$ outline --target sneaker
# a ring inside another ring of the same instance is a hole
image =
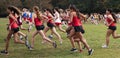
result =
[[[24,37],[20,35],[19,39],[20,38],[21,41],[23,38]]]
[[[29,45],[28,36],[26,34],[25,39],[25,45],[28,46]]]
[[[53,37],[53,35],[49,35],[48,38],[52,39]]]
[[[55,48],[57,48],[57,45],[55,41],[53,44],[54,49]]]
[[[92,55],[94,50],[92,49],[88,51],[88,55]]]
[[[75,52],[79,51],[75,48],[73,48],[69,51]]]
[[[11,37],[12,38],[15,36],[12,34]]]
[[[8,51],[3,50],[3,51],[0,52],[0,54],[3,54],[8,55]]]
[[[108,46],[107,45],[103,45],[102,48],[108,48]]]
[[[62,41],[60,41],[60,45],[62,45]]]
[[[25,39],[25,44],[28,49],[30,48],[29,41],[28,40],[28,36],[26,36]]]
[[[28,33],[29,32],[32,30],[32,26],[31,25],[28,29]]]
[[[31,46],[28,48],[30,51],[34,50]]]

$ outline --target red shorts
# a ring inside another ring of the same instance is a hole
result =
[[[27,21],[32,22],[32,19],[30,18],[27,19],[29,20]]]
[[[55,23],[56,27],[57,26],[61,25],[61,23]]]
[[[28,18],[24,18],[24,21],[28,20],[26,19]]]

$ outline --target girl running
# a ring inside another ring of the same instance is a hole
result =
[[[60,16],[62,20],[60,21],[62,21],[62,25],[63,25],[67,28],[68,27],[67,24],[68,19],[67,21],[67,14],[66,13],[63,9],[59,9],[60,13]]]
[[[33,33],[31,41],[32,45],[31,43],[31,48],[34,48],[34,44],[35,36],[38,34],[40,34],[44,40],[45,40],[52,44],[55,49],[57,46],[57,44],[49,39],[49,38],[46,37],[43,31],[44,27],[43,23],[44,19],[45,18],[47,18],[43,15],[42,14],[39,10],[38,6],[34,6],[33,8],[34,14],[33,15],[33,19],[36,29],[37,30]]]
[[[82,32],[83,32],[82,28],[82,24],[80,19],[80,15],[79,12],[75,6],[76,5],[71,5],[70,8],[71,11],[70,16],[70,21],[73,27],[74,27],[75,33],[75,34],[81,41],[87,49],[88,51],[88,55],[92,55],[93,51],[93,49],[91,49],[87,43],[85,38],[83,36]],[[68,37],[71,39],[72,39],[72,36]]]
[[[9,26],[9,32],[7,36],[6,43],[5,50],[1,51],[2,54],[8,55],[8,51],[9,43],[12,33],[14,36],[14,43],[25,44],[29,49],[29,46],[26,42],[28,41],[23,42],[25,41],[20,40],[16,37],[18,37],[19,28],[17,18],[20,14],[20,10],[16,7],[12,6],[9,6],[7,9],[8,14],[9,12],[9,23],[10,21]]]
[[[53,32],[52,33],[56,35],[60,42],[61,45],[62,43],[62,39],[59,33],[56,31],[55,26],[53,20],[53,18],[52,13],[50,9],[46,9],[45,13],[46,13],[47,18],[48,16],[47,25],[47,26],[44,31],[46,33],[49,29]]]
[[[57,7],[53,9],[54,13],[54,17],[55,27],[57,27],[60,31],[65,33],[65,30],[62,28],[61,23],[62,17],[61,19],[60,13],[58,8]],[[52,38],[53,38],[53,33],[50,33],[52,34],[47,37]]]
[[[110,36],[112,35],[114,39],[120,38],[120,33],[119,35],[117,34],[116,33],[116,28],[117,30],[116,23],[116,17],[112,12],[112,11],[108,9],[107,11],[106,9],[105,21],[106,21],[105,24],[108,28],[106,35],[106,44],[101,47],[106,48],[107,48],[109,44]]]
[[[22,23],[22,17],[20,16],[18,16],[17,20],[19,28],[22,30],[29,30],[25,28],[23,28]],[[22,40],[24,36],[25,40],[29,41],[28,40],[28,36],[22,32],[20,31],[18,31],[18,34],[21,40]]]
[[[65,33],[65,31],[66,30],[62,29],[61,22],[62,18],[60,17],[59,10],[58,8],[54,8],[54,18],[56,27],[61,31]]]
[[[82,47],[80,41],[80,39],[76,36],[74,32],[74,28],[72,27],[68,27],[70,28],[66,29],[67,34],[70,35],[71,35],[71,31],[73,34],[72,35],[72,39],[70,40],[72,45],[72,49],[71,50],[72,52],[76,52],[77,50],[74,44],[76,42],[78,45],[80,54],[82,51]]]

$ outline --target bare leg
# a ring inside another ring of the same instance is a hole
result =
[[[52,44],[55,42],[52,41],[48,38],[47,38],[42,30],[40,30],[39,33],[42,37],[42,38]]]
[[[78,47],[79,47],[79,51],[82,52],[82,47],[80,41],[77,41]]]
[[[9,31],[9,34],[8,32],[6,43],[5,50],[8,51],[9,43],[11,36],[13,33],[13,31]]]
[[[112,34],[113,38],[116,39],[120,38],[120,34],[116,34],[116,32],[115,30]]]
[[[74,33],[74,29],[73,28],[70,32],[69,36],[67,37],[69,38],[72,45],[72,48],[75,48],[75,45],[73,37]]]
[[[24,36],[25,37],[27,35],[25,34],[20,31],[19,30],[18,34]]]
[[[75,35],[75,32],[73,28],[71,31],[70,29],[70,35],[69,33],[68,37],[71,37]]]
[[[38,33],[38,31],[35,31],[32,36],[31,43],[31,47],[34,48],[34,41],[35,37]]]
[[[65,30],[61,28],[63,27],[60,25],[58,27],[59,30],[65,33]]]
[[[14,33],[14,43],[25,44],[25,42],[21,40],[18,39],[18,33]]]
[[[49,29],[49,27],[46,27],[44,30],[45,35],[46,33]]]
[[[106,44],[108,47],[109,43],[110,35],[111,35],[113,31],[109,29],[108,28],[106,35]]]
[[[58,32],[56,30],[54,26],[51,30],[58,38],[60,42],[61,43],[62,43],[62,39]]]
[[[45,27],[44,31],[45,35],[46,35],[46,34],[49,30],[50,28],[49,27]],[[43,38],[42,41],[42,43],[45,43],[46,42]]]
[[[86,40],[83,36],[81,32],[76,32],[76,34],[84,45],[85,46],[87,46],[85,47],[89,50],[87,51],[91,50],[91,49],[88,44]]]

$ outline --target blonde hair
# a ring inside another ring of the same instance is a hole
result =
[[[33,8],[36,12],[37,17],[41,20],[42,19],[41,14],[39,10],[39,7],[38,6],[34,6]]]

